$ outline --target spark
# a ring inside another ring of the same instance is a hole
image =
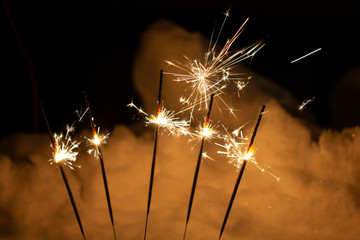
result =
[[[138,107],[132,102],[128,104],[127,107],[134,108],[140,113],[138,114],[140,114],[148,116],[148,114],[140,107]]]
[[[213,161],[217,161],[215,159],[211,157],[205,152],[203,152],[202,155],[203,158],[209,159]]]
[[[298,107],[298,111],[302,111],[306,106],[307,104],[315,100],[315,97],[312,98],[307,100],[304,100],[300,106]]]
[[[211,123],[210,121],[206,121],[203,128],[200,125],[200,130],[197,131],[199,137],[204,138],[207,140],[209,140],[216,136],[217,132],[214,127]]]
[[[242,132],[241,127],[235,130],[230,134],[227,130],[223,124],[224,131],[225,129],[226,134],[222,136],[223,144],[217,143],[215,143],[216,145],[221,147],[225,149],[222,151],[217,151],[217,153],[221,155],[225,155],[228,159],[228,163],[233,165],[238,169],[239,169],[243,162],[245,157],[248,139],[243,137],[242,136]],[[248,155],[246,160],[252,160],[251,156]],[[239,136],[239,132],[241,136],[240,138]]]
[[[221,139],[225,142],[221,144],[219,143],[214,143],[218,146],[224,149],[216,152],[220,155],[224,155],[227,159],[229,164],[235,166],[239,170],[242,165],[245,161],[250,162],[258,169],[262,172],[266,172],[267,173],[278,181],[279,181],[279,178],[259,165],[255,158],[255,150],[252,146],[248,149],[249,142],[248,138],[244,137],[242,131],[243,126],[230,133],[226,130],[224,125],[223,127],[226,133]]]
[[[93,156],[96,158],[101,158],[101,152],[99,148],[100,145],[105,144],[106,144],[110,134],[108,132],[102,133],[100,133],[100,127],[97,128],[97,131],[96,129],[96,125],[94,121],[94,118],[91,111],[89,102],[85,91],[83,92],[84,96],[84,100],[87,107],[85,111],[80,118],[81,120],[87,112],[89,117],[91,129],[93,134],[93,138],[89,138],[85,137],[90,148],[88,151],[89,154],[94,153]]]
[[[96,159],[98,157],[99,151],[98,149],[100,145],[106,144],[109,137],[110,133],[106,132],[104,133],[100,133],[100,127],[98,127],[98,130],[93,132],[93,138],[86,138],[88,142],[88,144],[91,148],[88,151],[89,155],[93,153],[93,155]]]
[[[138,107],[133,103],[131,103],[126,106],[135,108],[139,113],[145,116],[145,124],[148,125],[153,124],[161,127],[166,129],[171,135],[187,135],[191,134],[188,130],[189,125],[190,127],[190,122],[187,120],[183,120],[176,116],[176,115],[180,114],[172,110],[168,110],[164,107],[162,106],[158,111],[157,115],[151,115],[142,110],[142,108]]]
[[[53,154],[53,158],[49,160],[51,164],[53,163],[67,165],[70,169],[74,170],[74,166],[81,167],[77,165],[74,165],[74,163],[78,154],[79,153],[75,150],[79,147],[80,142],[72,140],[69,134],[71,132],[75,129],[73,128],[75,127],[67,125],[66,128],[67,130],[65,136],[63,133],[57,134],[53,134],[54,143],[50,144],[54,151]]]
[[[321,48],[319,48],[307,54],[292,61],[290,62],[293,63],[294,63],[308,56],[317,52],[321,50]]]
[[[248,84],[250,82],[246,81],[248,82],[238,81],[237,80],[236,85],[238,91],[238,95],[240,98],[240,92],[244,90],[244,89]],[[249,76],[248,79],[249,81],[251,78],[251,76]]]
[[[235,65],[244,60],[252,57],[265,45],[260,41],[233,53],[230,49],[233,44],[243,31],[248,20],[247,18],[242,26],[237,31],[232,38],[228,40],[222,49],[218,53],[216,49],[219,37],[226,20],[229,15],[229,11],[227,11],[222,25],[216,41],[212,44],[213,34],[211,37],[208,50],[205,55],[203,64],[199,59],[191,59],[185,56],[185,63],[166,61],[165,62],[183,71],[183,74],[177,73],[165,73],[175,77],[174,81],[183,82],[190,85],[191,93],[186,97],[181,97],[180,102],[191,107],[192,110],[190,120],[192,119],[192,114],[196,105],[199,105],[199,109],[208,108],[207,103],[211,94],[221,95],[230,82],[235,82],[237,88],[240,92],[246,85],[246,81],[250,80],[251,78],[250,74],[242,73],[234,73],[231,71]],[[228,107],[224,100],[221,101]]]
[[[83,118],[89,109],[90,108],[86,108],[86,111],[85,109],[84,113],[81,114],[81,109],[80,111],[78,110],[75,111],[79,118],[79,120],[77,121],[81,122]]]

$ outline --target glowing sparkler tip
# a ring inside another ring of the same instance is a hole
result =
[[[249,150],[243,157],[244,160],[249,160],[252,156],[254,152],[254,150],[252,146]]]
[[[85,137],[85,140],[86,138],[88,142],[88,146],[91,148],[87,150],[88,154],[93,154],[96,159],[99,153],[99,148],[98,150],[99,145],[104,144],[106,144],[110,134],[108,132],[102,133],[100,133],[100,128],[97,129],[99,130],[93,132],[93,138],[89,138]]]
[[[212,134],[213,130],[213,129],[208,127],[204,127],[201,131],[201,134],[203,137],[210,138]]]
[[[94,136],[93,143],[96,145],[100,145],[101,141],[98,135],[96,133]]]
[[[158,112],[158,113],[157,117],[153,116],[153,115],[151,116],[152,122],[153,123],[161,126],[165,126],[169,120],[164,113],[164,112],[159,111],[161,112]]]
[[[57,163],[61,162],[64,158],[64,156],[63,156],[59,151],[55,152],[54,160],[56,164]]]

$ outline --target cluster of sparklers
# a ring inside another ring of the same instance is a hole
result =
[[[197,59],[193,60],[185,57],[186,63],[166,61],[169,65],[173,66],[182,71],[182,73],[173,73],[160,71],[160,80],[159,93],[157,103],[157,115],[151,115],[145,112],[142,108],[137,106],[132,101],[128,106],[136,109],[140,115],[144,116],[146,120],[146,125],[155,125],[154,145],[150,177],[147,208],[145,225],[144,240],[146,239],[149,216],[155,172],[156,159],[158,144],[158,137],[160,129],[169,134],[177,136],[186,135],[190,136],[191,140],[197,139],[201,142],[194,175],[189,201],[183,238],[185,240],[187,228],[190,219],[192,206],[195,194],[202,158],[209,157],[203,151],[206,141],[214,141],[217,146],[221,147],[217,154],[226,156],[228,162],[236,167],[239,173],[223,222],[220,233],[219,238],[220,239],[225,228],[233,202],[247,162],[251,162],[262,171],[267,171],[259,166],[253,155],[254,151],[253,144],[261,119],[265,109],[265,104],[261,109],[253,134],[250,140],[242,135],[242,126],[230,134],[227,129],[223,124],[225,134],[221,134],[210,120],[210,114],[213,106],[214,98],[219,99],[232,114],[232,109],[222,97],[225,93],[224,89],[231,83],[241,92],[253,75],[246,73],[235,73],[232,71],[236,64],[246,59],[253,57],[264,45],[261,41],[235,52],[230,51],[231,46],[244,30],[248,18],[231,39],[227,41],[224,47],[219,52],[217,48],[220,33],[228,16],[226,12],[225,18],[218,35],[213,44],[213,34],[210,40],[209,48],[205,55],[203,63]],[[191,92],[185,97],[181,96],[180,101],[182,108],[177,112],[165,108],[161,96],[162,91],[163,73],[174,77],[174,81],[186,83]],[[195,132],[192,122],[196,121],[193,113],[197,110],[208,110],[203,124]],[[182,120],[181,116],[188,112],[188,117]],[[280,179],[274,175],[270,173],[277,181]]]
[[[89,154],[93,154],[94,157],[100,160],[100,163],[107,202],[111,223],[113,230],[114,239],[116,239],[116,235],[112,209],[106,174],[103,156],[100,146],[105,143],[109,137],[109,133],[101,134],[100,132],[100,128],[96,128],[95,122],[90,109],[90,105],[88,101],[87,96],[84,91],[84,98],[86,109],[81,115],[77,112],[79,119],[70,126],[66,125],[66,133],[57,134],[52,132],[49,122],[46,116],[44,108],[41,106],[44,119],[46,123],[51,142],[51,146],[53,150],[53,158],[49,160],[50,162],[58,165],[66,187],[77,221],[84,239],[86,239],[80,216],[67,178],[63,166],[67,166],[73,170],[74,170],[74,166],[81,167],[73,164],[74,163],[78,154],[77,150],[79,146],[80,142],[72,139],[71,135],[75,128],[74,126],[76,122],[81,122],[84,116],[88,114],[93,137],[89,138],[85,137],[89,147],[88,152]]]
[[[224,124],[220,126],[213,124],[210,117],[214,101],[219,101],[223,104],[232,112],[231,108],[222,97],[225,95],[225,89],[229,85],[234,85],[240,92],[246,85],[253,75],[246,73],[234,73],[233,70],[236,64],[255,55],[264,45],[261,41],[237,51],[230,51],[232,45],[244,30],[248,18],[229,41],[218,51],[218,40],[228,15],[228,11],[215,41],[211,36],[209,47],[203,61],[186,58],[186,63],[165,61],[178,69],[183,73],[173,73],[160,71],[160,80],[157,104],[157,111],[154,115],[147,113],[140,107],[131,102],[128,106],[137,110],[137,112],[145,118],[145,125],[155,125],[154,145],[151,168],[146,217],[145,225],[144,240],[146,239],[155,173],[156,160],[158,145],[158,138],[160,131],[175,136],[189,135],[191,140],[201,142],[193,179],[189,201],[183,238],[185,240],[193,202],[202,159],[208,157],[203,151],[207,142],[212,142],[221,149],[217,151],[219,157],[225,157],[229,163],[235,166],[238,171],[238,175],[225,215],[219,236],[219,240],[223,233],[241,180],[247,163],[251,163],[263,172],[267,172],[279,182],[277,177],[259,165],[254,156],[255,149],[253,145],[262,117],[265,112],[265,104],[261,109],[251,138],[244,137],[242,131],[244,125],[231,132]],[[74,129],[74,124],[66,127],[66,132],[58,134],[52,132],[43,108],[44,118],[48,128],[53,150],[53,156],[50,162],[58,165],[68,192],[83,238],[85,237],[79,214],[63,166],[67,166],[74,170],[76,158],[78,154],[77,150],[80,143],[70,138]],[[86,107],[85,113],[78,114],[80,122],[87,113],[93,138],[85,138],[91,148],[87,151],[100,161],[100,163],[110,218],[113,229],[114,239],[116,239],[115,228],[107,180],[103,156],[100,147],[108,138],[110,134],[100,134],[100,129],[96,127],[87,97],[84,92],[84,100]],[[178,112],[166,109],[161,96],[162,92],[163,75],[171,75],[174,81],[188,84],[189,95],[180,97],[181,108]],[[194,114],[198,110],[207,110],[203,123],[197,128],[193,126],[197,120]],[[304,101],[299,107],[299,111],[315,98]]]

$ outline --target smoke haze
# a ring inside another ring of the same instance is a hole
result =
[[[215,123],[224,123],[232,131],[245,123],[244,134],[249,137],[262,103],[267,107],[255,141],[256,158],[260,165],[280,178],[279,183],[269,174],[260,172],[253,164],[246,167],[222,240],[237,239],[356,239],[360,234],[360,189],[359,185],[360,167],[360,127],[354,127],[336,131],[306,125],[301,114],[296,115],[288,113],[287,109],[296,109],[298,104],[291,94],[257,73],[242,93],[231,96],[231,105],[238,109],[237,118],[231,118],[216,97],[214,111],[211,117]],[[82,239],[59,169],[47,161],[52,155],[48,135],[18,133],[1,139],[0,173],[0,240],[32,239]],[[133,126],[117,125],[111,133],[108,143],[102,147],[114,214],[115,225],[118,239],[142,239],[144,232],[147,197],[153,145],[153,127],[144,127],[141,116]],[[148,239],[182,239],[192,180],[199,148],[199,141],[189,141],[188,137],[175,137],[163,132],[159,137],[153,196],[149,219]],[[134,67],[134,84],[140,96],[145,110],[150,113],[155,112],[158,87],[159,69],[169,72],[177,71],[166,64],[164,60],[183,60],[183,54],[191,58],[200,58],[206,48],[206,39],[197,33],[191,33],[165,20],[152,24],[142,37]],[[235,167],[228,164],[226,158],[213,154],[220,148],[211,142],[206,142],[204,150],[215,160],[203,159],[186,239],[217,239],[237,174]],[[113,239],[111,224],[107,208],[99,161],[86,154],[85,143],[81,143],[78,162],[82,167],[74,171],[65,169],[76,201],[87,239]],[[169,75],[164,77],[163,97],[166,107],[175,108],[183,88],[172,81]],[[85,129],[76,134],[79,139],[90,134]],[[245,66],[239,66],[239,71],[249,71]],[[136,114],[130,108],[125,114]]]

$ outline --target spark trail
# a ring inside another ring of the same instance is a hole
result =
[[[304,56],[298,58],[290,62],[293,63],[294,63],[306,57],[308,57],[308,56],[313,54],[321,50],[321,48],[319,48],[309,53],[304,55]]]
[[[309,104],[311,102],[315,101],[315,97],[314,97],[310,99],[304,100],[300,106],[298,106],[298,111],[300,111],[304,110],[308,103]]]

